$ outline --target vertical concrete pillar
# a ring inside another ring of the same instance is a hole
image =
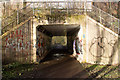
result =
[[[89,48],[88,43],[89,45],[88,36],[88,20],[86,16],[85,20],[86,32],[86,62],[88,62],[88,58]]]
[[[32,31],[33,38],[32,42],[33,40],[32,44],[33,42],[33,53],[32,51],[33,58],[33,62],[36,62],[36,28],[37,24],[35,22],[33,18],[33,30],[32,28],[33,32]]]

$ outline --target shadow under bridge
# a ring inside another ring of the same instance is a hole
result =
[[[47,25],[41,25],[37,26],[36,37],[37,35],[37,42],[36,40],[37,48],[37,53],[36,51],[37,56],[37,60],[40,61],[44,59],[45,60],[49,60],[63,56],[67,55],[71,55],[73,52],[73,43],[74,39],[78,33],[80,29],[80,25],[78,24],[51,24]]]

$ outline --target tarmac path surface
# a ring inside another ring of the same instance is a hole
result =
[[[39,64],[38,65],[35,69],[29,72],[25,73],[23,75],[22,74],[20,78],[87,78],[89,76],[88,73],[76,59],[72,56],[68,54],[66,54],[67,52],[63,50],[54,50],[50,52],[43,61]]]

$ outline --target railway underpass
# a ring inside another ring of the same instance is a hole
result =
[[[100,64],[105,65],[115,65],[120,63],[119,54],[119,41],[119,20],[108,14],[105,14],[105,12],[99,9],[94,6],[91,6],[90,9],[86,9],[86,10],[82,7],[84,9],[78,8],[69,8],[69,6],[66,8],[61,9],[59,4],[57,9],[46,7],[46,9],[41,9],[40,4],[48,5],[49,4],[44,4],[44,2],[38,2],[39,5],[34,5],[37,3],[32,3],[17,11],[11,15],[15,14],[15,16],[4,18],[2,21],[2,33],[1,37],[2,41],[2,64],[6,64],[14,62],[29,63],[37,63],[40,65],[36,72],[32,72],[28,73],[26,73],[25,77],[24,75],[21,77],[51,78],[89,78],[89,76],[80,63]],[[112,17],[113,21],[110,22],[105,20],[109,17],[107,17],[100,15],[95,15],[99,11],[100,11],[111,18]],[[66,3],[70,5],[69,2],[53,2],[53,3],[58,4],[63,3],[61,4],[66,4]],[[13,21],[9,23],[6,23],[10,20],[8,19],[13,20]],[[52,3],[48,2],[51,6]],[[17,19],[15,21],[14,17]],[[115,23],[116,21],[116,24],[112,24]],[[25,13],[27,14],[22,14]]]
[[[37,31],[36,35],[37,34],[36,36],[37,42],[36,42],[38,46],[37,45],[37,50],[38,56],[42,57],[40,56],[42,56],[47,54],[47,51],[46,54],[42,51],[41,47],[42,46],[46,45],[48,46],[44,49],[46,49],[49,51],[49,50],[51,51],[53,49],[58,49],[56,48],[60,49],[58,48],[62,49],[66,49],[66,51],[70,52],[67,54],[73,54],[73,45],[72,47],[74,40],[76,37],[80,29],[80,25],[74,24],[65,24],[67,25],[63,24],[54,24],[52,25],[40,25],[37,27]],[[42,39],[42,35],[45,35],[43,36],[45,41],[42,43],[40,43]],[[47,44],[44,43],[48,42],[47,43]],[[41,52],[43,52],[42,55]]]

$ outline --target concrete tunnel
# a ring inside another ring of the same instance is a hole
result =
[[[37,62],[40,61],[46,57],[46,55],[48,55],[51,50],[55,50],[54,51],[59,49],[59,51],[62,50],[66,51],[68,55],[69,53],[69,55],[73,54],[73,43],[75,38],[80,30],[80,25],[78,24],[53,24],[49,25],[40,25],[35,28],[37,28],[36,31],[37,29],[36,34],[36,39],[37,39],[36,43],[37,47],[35,48],[37,48],[36,52],[37,58]],[[67,44],[63,46],[61,45],[63,47],[59,48],[55,46],[57,45],[53,44],[52,43],[53,37],[60,38],[62,36],[66,37],[66,42]]]

